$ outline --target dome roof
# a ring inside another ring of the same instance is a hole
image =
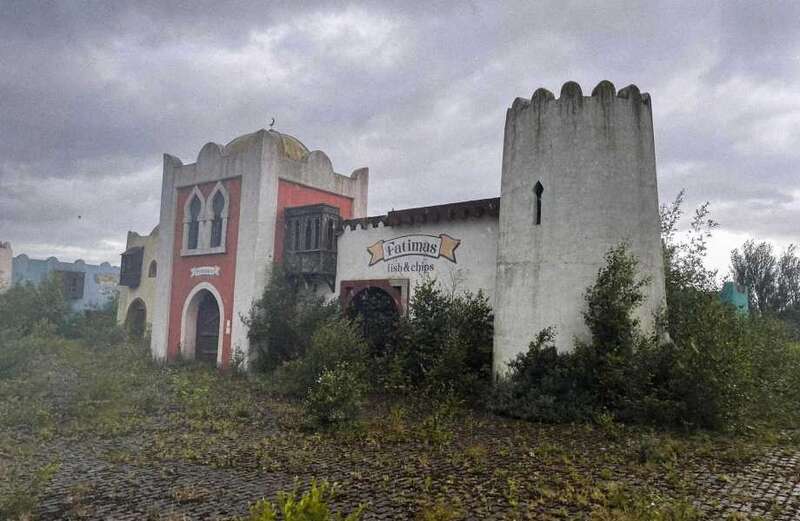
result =
[[[303,143],[293,136],[272,130],[269,131],[280,137],[285,157],[295,160],[302,160],[309,154],[309,150]]]

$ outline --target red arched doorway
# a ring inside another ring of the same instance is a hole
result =
[[[373,354],[378,355],[384,352],[387,346],[392,343],[397,327],[397,321],[400,316],[400,312],[396,298],[383,288],[375,286],[366,286],[352,292],[345,308],[345,312],[349,318],[358,321],[363,335],[369,344]]]
[[[181,355],[186,359],[193,359],[207,362],[216,365],[221,365],[220,357],[223,337],[221,327],[224,308],[218,292],[210,283],[201,283],[192,290],[184,305],[181,335]]]
[[[219,343],[220,311],[215,297],[208,290],[202,290],[199,294],[201,298],[198,305],[196,327],[196,337],[195,358],[200,361],[216,364],[218,355]]]

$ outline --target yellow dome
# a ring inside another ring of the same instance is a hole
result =
[[[309,153],[309,151],[305,145],[296,138],[290,135],[281,133],[276,131],[271,131],[280,136],[282,143],[284,156],[297,161],[304,159]]]

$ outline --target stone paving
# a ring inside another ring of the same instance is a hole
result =
[[[144,447],[134,438],[111,440],[79,440],[54,442],[49,450],[60,458],[60,468],[43,495],[37,515],[40,520],[138,520],[229,519],[245,514],[249,504],[265,496],[273,497],[278,490],[291,490],[295,484],[296,472],[233,467],[223,468],[180,461],[144,464],[113,460],[108,456],[118,449],[137,451]],[[731,513],[741,513],[739,519],[762,519],[789,520],[800,519],[800,453],[777,449],[747,465],[723,464],[693,469],[691,475],[699,493],[692,496],[706,519],[724,519]],[[360,500],[370,503],[365,520],[390,519],[413,519],[417,506],[414,497],[414,470],[390,477],[378,475],[368,464],[361,470],[344,468],[335,461],[322,461],[308,467],[308,475],[298,475],[301,484],[307,484],[313,475],[324,474],[327,479],[347,484],[347,494],[335,501],[335,507],[350,511]],[[493,489],[480,490],[479,484],[475,489],[475,503],[469,500],[464,504],[466,519],[534,519],[587,518],[586,513],[544,510],[523,494],[518,509],[511,511],[501,491]],[[443,461],[431,463],[438,479],[459,481],[459,469]],[[494,503],[494,507],[477,504],[477,496]],[[402,453],[391,456],[401,464]]]

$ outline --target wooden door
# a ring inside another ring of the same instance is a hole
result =
[[[220,321],[219,308],[215,298],[211,293],[206,291],[203,296],[198,308],[196,344],[196,359],[214,364],[216,364],[219,339],[219,331]]]

